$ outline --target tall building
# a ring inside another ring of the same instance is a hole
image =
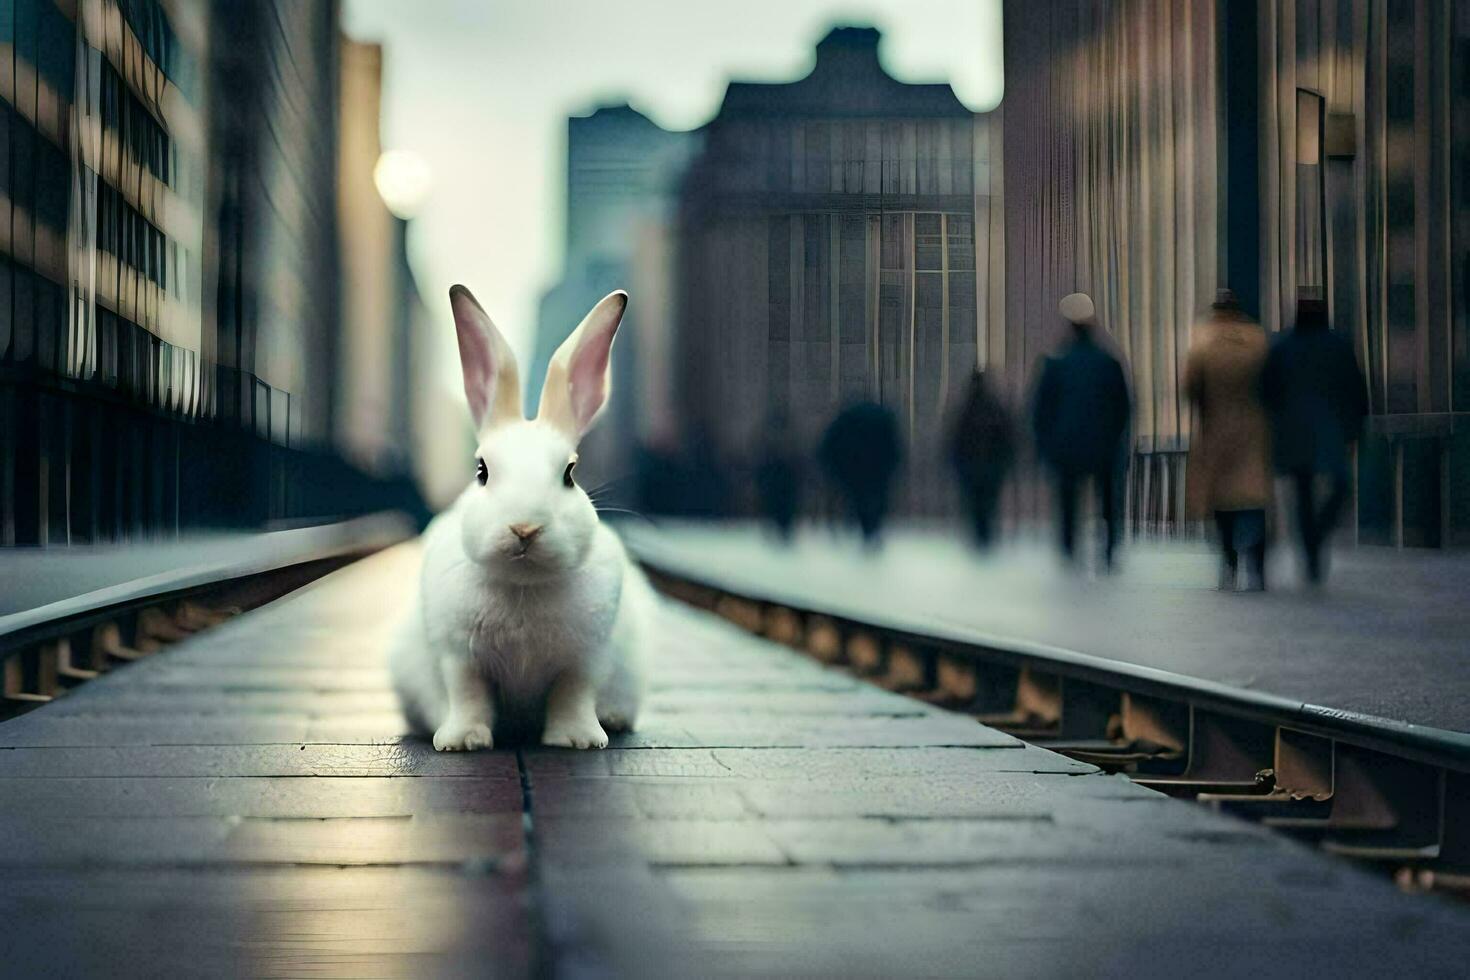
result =
[[[659,386],[671,370],[666,362],[670,329],[665,298],[670,288],[662,240],[668,235],[678,183],[699,140],[695,134],[666,131],[630,106],[616,104],[568,119],[565,254],[565,275],[541,299],[533,358],[526,376],[527,413],[534,413],[550,356],[597,301],[613,289],[627,288],[633,296],[615,347],[613,387],[617,393],[581,449],[580,469],[590,481],[622,480],[633,473],[635,445],[664,428],[670,407]]]
[[[947,84],[904,84],[887,75],[879,62],[877,30],[839,27],[819,42],[811,74],[788,84],[732,82],[682,189],[677,237],[678,411],[684,437],[734,471],[760,451],[762,436],[774,413],[785,415],[809,447],[844,404],[863,398],[894,409],[911,446],[901,506],[910,513],[935,513],[949,506],[937,469],[945,409],[984,358],[999,296],[992,288],[1001,215],[993,206],[992,119],[967,110]]]
[[[338,280],[339,34],[336,0],[260,0],[248,3],[165,0],[6,0],[0,4],[0,544],[66,544],[165,535],[196,527],[261,527],[270,522],[353,512],[400,501],[350,465],[339,450],[336,362],[344,340]]]
[[[330,453],[333,445],[334,376],[341,308],[333,284],[338,272],[338,235],[335,191],[339,125],[336,95],[340,78],[336,0],[273,0],[243,4],[218,1],[195,9],[208,25],[207,46],[197,61],[208,87],[201,102],[207,143],[206,287],[199,299],[206,325],[205,357],[218,381],[218,393],[204,433],[223,442],[215,454],[203,447],[179,459],[184,471],[199,474],[188,497],[209,507],[210,512],[180,519],[181,526],[224,523],[248,526],[303,513],[307,494],[325,493],[325,478],[303,479],[299,452]],[[144,26],[167,25],[190,5],[145,2],[133,8]],[[216,454],[235,464],[202,465]],[[82,9],[112,5],[84,0]]]
[[[400,473],[406,468],[411,451],[410,392],[413,336],[403,312],[418,295],[406,262],[404,221],[390,212],[375,186],[374,171],[382,151],[380,135],[383,53],[381,44],[341,40],[340,131],[337,190],[342,274],[339,289],[343,326],[336,362],[335,438],[344,451],[357,464],[370,471]]]
[[[203,53],[208,47],[208,18],[192,7],[176,20],[164,17],[158,3],[131,4],[124,10],[92,1],[12,0],[0,6],[0,544],[38,544],[101,540],[168,523],[187,505],[176,460],[180,433],[167,422],[216,415],[220,398],[214,318],[206,315],[207,253],[212,246]]]

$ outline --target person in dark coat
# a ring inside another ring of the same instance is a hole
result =
[[[801,484],[801,463],[793,431],[784,413],[776,413],[768,423],[760,460],[756,466],[755,481],[763,514],[769,519],[783,540],[790,540],[800,504]]]
[[[1319,301],[1301,301],[1295,327],[1281,335],[1268,354],[1262,376],[1263,399],[1271,415],[1273,456],[1277,472],[1290,478],[1295,487],[1297,527],[1308,580],[1317,584],[1323,577],[1322,550],[1350,494],[1349,446],[1358,439],[1368,408],[1365,381],[1350,342],[1330,329],[1324,304]],[[1327,495],[1319,501],[1316,486],[1318,476],[1326,477]]]
[[[954,422],[950,438],[950,460],[956,472],[971,518],[975,544],[986,549],[993,541],[995,512],[1001,490],[1014,458],[1014,441],[1011,417],[987,384],[983,372],[977,370],[973,373],[967,393]]]
[[[836,485],[850,513],[860,528],[865,541],[871,546],[876,546],[887,513],[892,484],[902,456],[897,423],[893,412],[878,403],[863,401],[851,405],[838,414],[825,432],[818,453],[823,470]]]
[[[1104,565],[1112,568],[1121,517],[1119,511],[1121,478],[1126,461],[1127,435],[1131,418],[1131,398],[1123,366],[1117,358],[1099,345],[1092,300],[1080,292],[1063,298],[1059,311],[1073,326],[1070,340],[1059,353],[1046,359],[1036,391],[1032,418],[1038,453],[1053,473],[1060,510],[1060,546],[1069,561],[1075,557],[1077,509],[1084,486],[1091,482],[1106,528]]]

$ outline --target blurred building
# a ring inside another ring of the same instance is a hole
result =
[[[180,453],[176,463],[194,483],[187,497],[212,508],[209,514],[179,515],[178,526],[227,524],[249,526],[297,516],[317,506],[302,495],[326,492],[325,474],[306,479],[297,471],[313,461],[297,453],[325,451],[331,445],[334,410],[334,366],[340,310],[334,283],[338,268],[336,206],[338,48],[337,3],[282,0],[242,4],[221,2],[191,7],[207,30],[206,45],[195,58],[205,85],[198,103],[206,142],[205,289],[194,299],[213,328],[202,349],[205,366],[218,377],[218,393],[197,430],[206,444]],[[141,26],[169,25],[184,12],[185,4],[160,5],[146,1],[130,8]],[[110,4],[83,2],[80,9],[112,9]]]
[[[342,320],[351,327],[343,332],[335,364],[337,407],[334,418],[335,436],[346,455],[367,469],[398,471],[404,467],[409,454],[408,391],[411,356],[409,324],[401,312],[400,296],[413,285],[402,281],[408,267],[398,259],[403,249],[403,221],[391,213],[377,191],[373,173],[381,152],[380,127],[383,49],[379,44],[358,42],[345,38],[341,41],[340,142],[337,188],[342,273],[339,292]]]
[[[684,438],[736,475],[758,451],[769,418],[784,413],[808,447],[845,403],[859,399],[876,400],[896,411],[908,442],[909,471],[900,506],[909,513],[936,513],[951,506],[938,460],[944,409],[985,355],[1000,294],[992,289],[1001,212],[993,206],[992,119],[969,111],[946,84],[903,84],[886,75],[878,59],[879,33],[871,29],[834,29],[817,46],[815,67],[806,78],[786,84],[732,82],[682,190],[676,243],[677,405]],[[745,510],[752,501],[737,496],[734,505]]]
[[[56,544],[113,540],[207,526],[261,527],[270,522],[352,513],[412,499],[412,490],[365,475],[339,452],[338,358],[347,331],[337,288],[340,47],[337,4],[333,0],[187,3],[180,0],[9,0],[0,6],[0,522],[2,544]]]
[[[1470,545],[1470,5],[1450,0],[1370,3],[1361,20],[1342,16],[1324,3],[1294,11],[1225,9],[1230,59],[1249,56],[1246,45],[1255,40],[1258,107],[1231,116],[1231,123],[1254,135],[1259,160],[1257,228],[1241,227],[1241,261],[1248,268],[1256,244],[1262,317],[1271,328],[1289,325],[1297,294],[1326,295],[1335,329],[1351,335],[1368,378],[1372,416],[1357,459],[1356,528],[1363,541],[1419,546]]]
[[[334,444],[351,464],[380,479],[415,484],[434,506],[442,506],[463,488],[463,461],[471,450],[461,435],[462,408],[457,402],[445,403],[432,379],[437,376],[435,333],[408,261],[408,221],[390,212],[376,184],[376,166],[381,155],[382,45],[341,39],[340,130],[337,190],[340,263],[339,294],[341,326],[334,366]]]
[[[612,363],[614,397],[581,448],[579,469],[592,484],[629,478],[634,468],[634,451],[639,441],[659,432],[671,408],[662,385],[671,372],[667,360],[670,323],[666,298],[672,289],[662,241],[669,235],[677,185],[699,140],[695,134],[666,131],[628,105],[603,106],[588,114],[567,120],[567,188],[564,277],[541,298],[532,362],[526,376],[527,413],[534,414],[549,361],[556,349],[597,301],[616,288],[629,289],[631,300]]]

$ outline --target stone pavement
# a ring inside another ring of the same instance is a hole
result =
[[[634,548],[658,565],[685,570],[732,591],[864,621],[925,631],[934,623],[960,627],[1004,647],[1015,642],[1038,643],[1303,702],[1447,730],[1470,733],[1470,553],[1368,548],[1338,548],[1325,590],[1301,586],[1290,554],[1278,547],[1269,568],[1273,589],[1266,594],[1217,592],[1215,555],[1206,543],[1134,543],[1121,550],[1121,572],[1102,580],[1064,570],[1046,541],[1012,541],[995,554],[979,557],[956,529],[899,528],[874,555],[852,541],[815,528],[804,529],[789,548],[749,524],[661,522],[659,526],[631,522],[622,530]]]
[[[406,738],[381,666],[386,627],[411,591],[417,552],[410,545],[379,554],[0,726],[0,963],[6,976],[928,976],[1371,975],[1458,976],[1470,957],[1470,909],[1398,892],[1385,881],[1252,826],[1165,797],[971,722],[858,682],[689,609],[664,608],[651,705],[643,730],[600,753],[531,749],[443,755]]]

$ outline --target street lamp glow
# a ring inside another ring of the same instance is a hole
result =
[[[374,168],[374,181],[380,196],[391,211],[400,218],[408,219],[414,216],[427,197],[432,186],[432,174],[427,164],[418,154],[405,150],[389,150],[382,153]]]

